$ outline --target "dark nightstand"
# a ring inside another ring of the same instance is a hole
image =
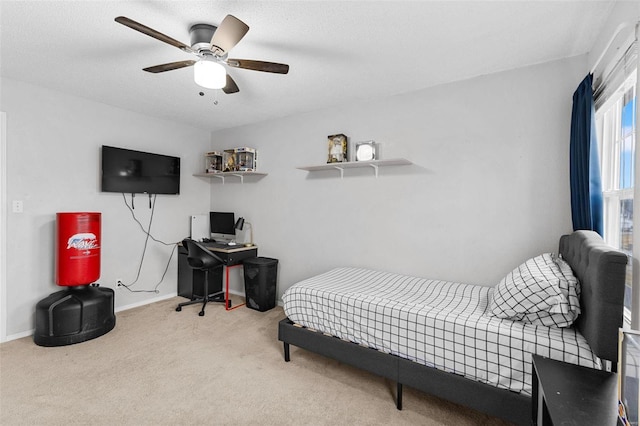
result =
[[[571,364],[533,355],[532,405],[533,424],[540,425],[613,426],[617,424],[617,374]]]

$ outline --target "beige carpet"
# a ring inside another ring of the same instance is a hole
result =
[[[396,410],[394,403],[395,384],[375,376],[294,347],[291,351],[291,362],[284,363],[281,343],[277,339],[277,323],[284,315],[281,307],[262,313],[244,307],[228,312],[219,304],[208,305],[205,317],[198,317],[198,307],[188,307],[177,313],[173,308],[183,298],[176,298],[118,313],[115,329],[102,337],[74,345],[49,348],[36,346],[30,337],[0,344],[0,425],[91,425],[269,424],[278,425],[372,425],[376,424],[411,425],[501,425],[501,421],[426,395],[405,387],[403,411]]]

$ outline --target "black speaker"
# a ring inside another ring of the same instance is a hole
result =
[[[275,307],[276,301],[277,266],[279,260],[265,257],[256,257],[243,260],[245,285],[246,305],[248,307],[263,312]]]

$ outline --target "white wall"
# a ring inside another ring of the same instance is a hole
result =
[[[61,290],[54,282],[54,240],[56,211],[102,211],[101,285],[115,288],[115,280],[120,277],[127,283],[134,281],[142,253],[145,236],[133,219],[120,194],[100,193],[100,146],[104,144],[177,156],[181,157],[181,194],[177,196],[157,196],[152,233],[158,239],[169,242],[177,242],[189,234],[189,215],[209,210],[209,183],[190,176],[202,163],[201,154],[210,148],[210,132],[123,110],[9,79],[2,79],[2,94],[0,110],[6,112],[7,202],[23,200],[25,213],[8,212],[6,300],[2,304],[6,309],[6,333],[8,337],[27,334],[34,328],[35,304],[50,293]],[[160,279],[172,249],[150,241],[140,279],[132,289],[153,289]],[[116,290],[116,309],[141,303],[175,294],[177,273],[176,253],[158,293],[131,293],[121,287]],[[143,224],[148,224],[150,213],[147,198],[139,194],[135,202],[135,213]]]
[[[568,146],[572,93],[587,71],[586,57],[578,57],[487,76],[394,97],[375,100],[214,133],[153,118],[3,78],[0,110],[7,112],[7,201],[24,200],[24,213],[8,213],[6,305],[7,336],[24,334],[32,330],[36,302],[59,288],[54,284],[54,235],[56,211],[102,211],[102,285],[113,287],[116,278],[134,280],[145,237],[131,218],[119,194],[99,193],[99,146],[105,144],[182,156],[181,196],[158,196],[153,232],[164,241],[177,241],[188,234],[188,215],[213,210],[230,210],[252,222],[260,256],[279,258],[279,295],[295,281],[340,265],[363,266],[428,277],[492,285],[522,260],[542,251],[556,251],[558,235],[571,231],[568,174]],[[414,162],[412,166],[382,168],[376,180],[371,170],[346,171],[342,181],[336,171],[308,173],[295,168],[326,162],[327,134],[346,133],[352,141],[374,140],[380,144],[382,158],[404,157]],[[259,149],[259,169],[270,174],[254,182],[220,181],[190,176],[202,168],[202,154],[207,150],[249,145]],[[151,243],[138,289],[152,289],[160,278],[171,249]],[[116,307],[139,305],[176,292],[176,263],[174,258],[159,294],[134,294],[116,289]],[[136,213],[145,224],[150,216],[145,197],[136,198]]]
[[[582,56],[449,84],[408,94],[370,101],[214,133],[211,142],[217,150],[241,145],[259,149],[259,170],[269,175],[253,183],[212,181],[211,206],[213,210],[232,211],[253,223],[260,256],[279,258],[279,294],[298,280],[340,265],[360,266],[420,276],[492,285],[523,260],[542,251],[557,251],[558,236],[571,230],[568,156],[572,93],[587,73],[586,56]],[[327,135],[344,132],[353,141],[374,140],[380,144],[383,159],[402,157],[413,161],[415,165],[381,169],[377,180],[370,170],[347,171],[342,181],[337,171],[310,173],[295,168],[326,163]]]
[[[640,20],[640,2],[636,1],[617,1],[598,35],[588,55],[588,59],[589,69],[594,69],[594,84],[603,75],[607,75],[611,70],[616,61],[625,53],[628,47],[635,39],[635,26]]]

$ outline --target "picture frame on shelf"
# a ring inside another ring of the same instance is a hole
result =
[[[338,163],[347,162],[348,160],[347,136],[343,134],[328,135],[328,158],[327,163]]]

